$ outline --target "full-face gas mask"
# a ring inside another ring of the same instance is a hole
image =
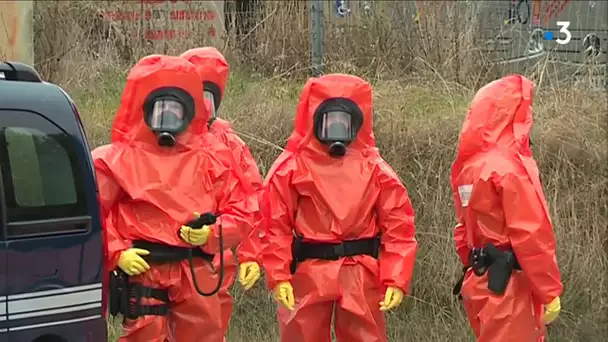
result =
[[[314,117],[315,135],[318,140],[323,144],[329,146],[328,152],[333,157],[341,157],[345,155],[347,147],[355,139],[362,124],[363,117],[361,111],[356,104],[347,99],[341,98],[333,98],[325,101],[320,105],[316,112]]]
[[[204,96],[206,100],[210,101],[212,110],[210,118],[212,120],[217,117],[217,112],[219,108],[221,100],[221,94],[220,89],[215,83],[206,81],[207,82],[203,82]]]
[[[156,135],[160,146],[171,147],[175,145],[177,135],[185,130],[194,117],[194,100],[189,94],[181,89],[172,87],[167,87],[155,90],[149,95],[144,103],[144,111],[145,121],[150,128]]]

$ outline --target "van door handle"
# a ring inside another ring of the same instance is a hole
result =
[[[35,278],[39,280],[46,280],[56,278],[59,276],[59,270],[57,269],[55,269],[53,273],[49,275],[36,275]]]

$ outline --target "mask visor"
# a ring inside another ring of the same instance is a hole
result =
[[[184,124],[184,108],[182,104],[176,100],[166,99],[161,99],[155,102],[149,119],[150,120],[149,125],[152,130],[157,131],[176,132],[180,130]]]
[[[323,114],[322,113],[320,129],[318,135],[319,140],[328,142],[331,141],[351,142],[353,139],[353,130],[352,117],[350,113],[339,111],[330,111]]]
[[[207,103],[207,100],[210,104],[210,116],[211,118],[215,118],[216,116],[216,108],[213,93],[209,91],[204,91],[204,97]]]

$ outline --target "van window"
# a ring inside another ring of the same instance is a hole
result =
[[[87,215],[87,209],[81,171],[72,138],[44,117],[34,113],[22,111],[0,111],[0,157],[2,176],[9,228],[8,236],[16,236],[35,233],[31,231],[20,232],[17,226],[9,223],[40,220],[50,220]],[[36,233],[47,233],[60,232],[57,227],[46,225],[45,230]]]

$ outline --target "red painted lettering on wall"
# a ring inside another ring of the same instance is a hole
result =
[[[218,19],[218,15],[217,11],[206,6],[190,8],[184,5],[184,3],[191,3],[193,0],[139,0],[142,6],[133,8],[129,10],[104,11],[101,15],[104,19],[121,22],[132,21],[142,21],[144,26],[143,37],[148,40],[170,40],[188,37],[192,35],[189,29],[184,27],[187,22],[206,22],[201,28],[209,37],[216,37],[218,33],[212,22]],[[173,21],[172,29],[164,29],[167,20]],[[157,5],[172,5],[170,6],[155,6]],[[155,21],[161,21],[159,24]]]
[[[174,10],[169,13],[170,20],[177,21],[211,21],[217,19],[217,12],[213,10],[203,10],[199,11],[193,10]],[[106,11],[101,13],[104,19],[115,21],[137,21],[141,19],[142,13],[139,11]],[[155,16],[153,11],[149,10],[145,10],[143,13],[143,18],[147,21],[152,20]],[[161,14],[156,13],[157,16]]]
[[[170,12],[170,19],[177,21],[205,21],[214,20],[218,17],[216,11],[212,10],[199,11],[193,10],[174,10]]]
[[[148,40],[172,40],[178,38],[187,38],[190,34],[190,32],[186,30],[147,30],[144,35],[144,38]]]
[[[535,25],[540,25],[540,19],[541,5],[542,0],[535,0],[533,1],[532,10],[532,14],[533,12],[532,19],[532,24]]]

